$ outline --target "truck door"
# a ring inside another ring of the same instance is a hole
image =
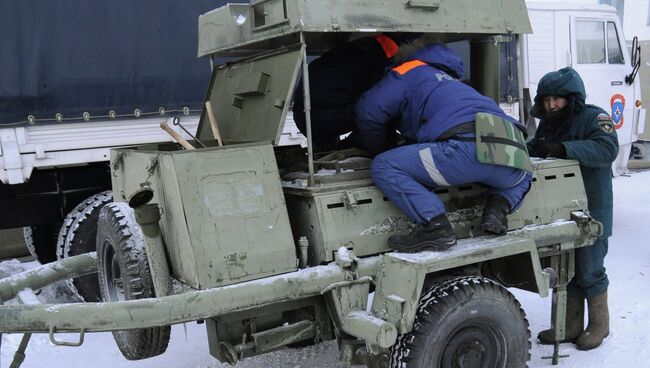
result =
[[[629,144],[637,138],[633,127],[635,98],[633,86],[625,84],[625,76],[630,73],[629,55],[623,51],[624,40],[618,19],[614,17],[576,17],[571,18],[571,50],[573,67],[582,77],[585,84],[587,98],[585,102],[601,107],[610,113],[615,124],[617,131],[620,145]]]

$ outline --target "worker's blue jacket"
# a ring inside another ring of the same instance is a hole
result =
[[[380,152],[387,149],[386,126],[389,122],[401,119],[397,124],[397,128],[403,136],[412,142],[435,142],[441,134],[458,125],[474,121],[476,113],[482,112],[491,113],[516,123],[521,124],[509,117],[489,98],[482,95],[459,80],[463,75],[463,61],[444,44],[432,44],[421,49],[415,53],[403,64],[393,69],[379,82],[372,88],[363,94],[356,106],[357,124],[365,148],[372,152]]]

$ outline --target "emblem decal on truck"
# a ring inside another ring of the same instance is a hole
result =
[[[614,94],[610,100],[610,104],[612,113],[611,114],[614,124],[615,129],[620,129],[623,125],[624,121],[624,117],[625,97],[620,94]]]

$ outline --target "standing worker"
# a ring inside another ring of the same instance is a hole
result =
[[[400,119],[398,130],[411,143],[379,154],[372,162],[371,172],[374,183],[416,226],[408,235],[392,236],[388,239],[389,246],[397,251],[414,252],[425,250],[444,250],[456,244],[456,235],[446,215],[443,203],[430,189],[439,186],[459,185],[474,182],[480,182],[490,187],[482,220],[483,230],[504,235],[507,230],[507,215],[518,208],[530,187],[532,167],[528,158],[522,124],[507,116],[493,100],[482,95],[459,80],[463,74],[463,61],[443,44],[429,44],[405,59],[404,63],[390,71],[383,79],[361,97],[356,107],[358,131],[367,150],[376,153],[387,150],[386,126],[391,120]],[[482,141],[480,148],[476,140],[477,132]]]
[[[358,138],[354,133],[340,146],[339,137],[354,130],[354,107],[359,97],[383,77],[391,59],[399,50],[398,42],[403,42],[415,38],[417,34],[402,33],[404,34],[382,34],[372,37],[361,38],[344,44],[330,50],[309,64],[311,115],[312,138],[315,149],[321,151],[359,146]],[[301,80],[294,95],[293,113],[296,124],[303,135],[307,137],[304,100]]]
[[[612,233],[613,203],[611,165],[618,153],[618,141],[612,120],[604,110],[596,106],[585,104],[585,88],[582,80],[574,69],[568,67],[546,74],[539,82],[534,104],[530,113],[541,120],[535,136],[527,145],[531,156],[544,158],[549,157],[572,159],[579,161],[588,201],[588,208],[591,216],[603,224],[603,234],[593,245],[575,249],[575,275],[568,286],[565,340],[560,342],[575,342],[579,350],[588,350],[598,347],[609,333],[609,315],[607,303],[608,280],[604,265],[604,259],[608,249],[608,238]],[[543,344],[551,344],[555,342],[553,329],[540,332],[537,339]],[[588,327],[584,330],[584,299],[588,302]]]

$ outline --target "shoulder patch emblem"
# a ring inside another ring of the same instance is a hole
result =
[[[597,117],[598,121],[612,121],[611,117],[608,114],[604,113],[600,113]]]
[[[597,120],[600,127],[603,132],[610,134],[614,131],[614,123],[610,116],[608,114],[602,113],[597,116]]]

